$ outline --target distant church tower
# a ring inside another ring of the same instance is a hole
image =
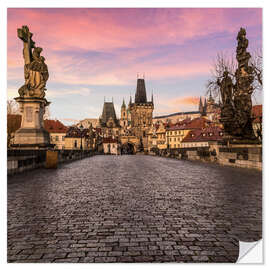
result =
[[[129,105],[131,114],[131,127],[132,127],[136,137],[140,138],[142,140],[144,148],[147,148],[147,133],[151,127],[152,125],[152,121],[154,105],[153,100],[148,102],[146,93],[145,82],[144,78],[138,78],[137,81],[137,85],[135,97],[135,102]]]
[[[123,98],[123,102],[121,108],[121,112],[120,125],[122,128],[126,128],[128,125],[128,108],[127,108],[124,100]]]
[[[200,97],[199,104],[199,108],[198,109],[201,114],[203,114],[204,109],[203,106],[201,96]]]

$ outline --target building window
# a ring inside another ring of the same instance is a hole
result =
[[[62,136],[62,141],[66,140],[65,139],[65,136]]]
[[[55,137],[56,142],[57,141],[59,141],[59,136],[57,134]]]
[[[75,140],[74,143],[74,148],[77,148],[77,140]]]

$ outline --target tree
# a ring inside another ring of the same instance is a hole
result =
[[[18,104],[15,100],[11,99],[12,100],[7,100],[7,115],[14,114],[19,114],[19,108]]]
[[[250,64],[253,69],[253,73],[255,78],[253,86],[255,90],[262,90],[263,82],[263,66],[262,49],[260,48],[253,52],[250,62]]]
[[[237,67],[237,63],[236,58],[233,54],[230,56],[220,51],[217,55],[212,64],[211,73],[211,78],[207,81],[206,86],[206,94],[212,93],[213,97],[216,98],[220,96],[220,88],[217,82],[222,80],[224,71],[228,71],[231,78],[234,84],[236,82],[235,73]],[[263,86],[262,69],[262,53],[261,49],[258,49],[251,54],[251,58],[249,63],[252,69],[252,72],[254,76],[254,80],[252,85],[254,90],[253,95],[256,90],[261,91]]]
[[[50,113],[49,108],[47,105],[45,108],[45,112],[43,118],[45,120],[50,119]]]

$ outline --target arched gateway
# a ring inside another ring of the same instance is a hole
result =
[[[123,144],[121,147],[121,154],[123,155],[128,154],[126,155],[131,154],[135,154],[135,148],[133,144],[128,142],[128,143]]]

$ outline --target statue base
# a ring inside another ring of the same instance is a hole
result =
[[[21,125],[20,129],[15,132],[14,140],[11,146],[13,148],[36,149],[42,149],[50,147],[50,136],[48,132],[44,128],[44,123],[43,118],[45,111],[45,107],[51,103],[44,98],[40,98],[32,97],[26,98],[18,97],[14,99],[19,103],[21,115],[22,115]]]

